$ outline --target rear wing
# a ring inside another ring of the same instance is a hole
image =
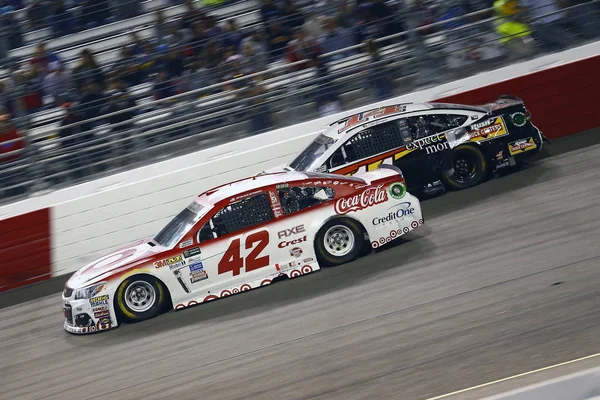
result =
[[[510,95],[501,95],[496,101],[480,106],[486,110],[488,114],[501,109],[516,106],[523,106],[524,108],[524,103],[522,99],[516,96]]]
[[[393,177],[397,177],[400,181],[404,182],[404,177],[402,171],[396,166],[388,164],[380,164],[376,170],[364,172],[359,172],[353,176],[359,178],[363,180],[368,184],[375,184],[383,180],[387,180]]]

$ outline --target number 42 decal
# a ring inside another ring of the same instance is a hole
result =
[[[240,237],[232,240],[222,259],[218,262],[218,275],[223,274],[231,271],[234,276],[239,275],[245,263],[245,270],[248,272],[268,266],[270,263],[270,259],[269,255],[258,257],[269,243],[269,235],[268,231],[264,230],[248,235],[245,240],[245,250],[251,250],[245,260],[241,257],[241,242]]]

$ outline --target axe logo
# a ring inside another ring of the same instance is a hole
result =
[[[305,228],[303,224],[300,225],[296,226],[295,226],[290,229],[285,229],[283,230],[278,232],[278,237],[279,239],[288,237],[296,235],[305,232]]]

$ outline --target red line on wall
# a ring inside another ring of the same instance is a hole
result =
[[[500,95],[507,94],[514,95],[521,98],[532,115],[532,121],[550,140],[570,135],[587,130],[600,127],[600,56],[594,56],[586,59],[555,67],[440,99],[435,101],[478,105],[495,101]]]
[[[50,278],[51,272],[50,225],[50,209],[46,208],[0,221],[0,292],[27,285]]]

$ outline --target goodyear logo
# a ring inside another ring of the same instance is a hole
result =
[[[155,268],[161,268],[167,266],[171,266],[171,265],[179,263],[183,261],[182,255],[178,255],[167,259],[158,261],[154,263]]]

